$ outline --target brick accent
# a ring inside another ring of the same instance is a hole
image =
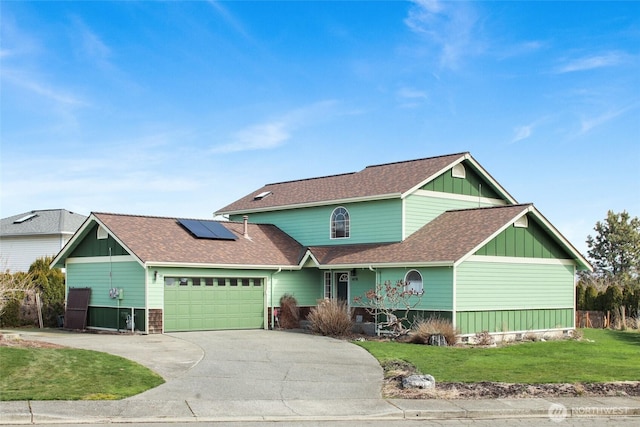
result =
[[[158,333],[162,333],[163,326],[162,322],[163,316],[163,309],[149,309],[148,329],[148,333],[151,334]]]

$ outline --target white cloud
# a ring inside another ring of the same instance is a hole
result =
[[[40,80],[33,76],[29,76],[26,72],[16,72],[6,69],[2,69],[2,79],[7,81],[30,92],[59,104],[67,106],[84,106],[88,104],[77,96],[70,92]]]
[[[439,50],[440,66],[455,69],[465,57],[476,54],[482,50],[479,40],[479,29],[477,25],[478,18],[471,4],[466,2],[442,2],[435,0],[414,0],[414,4],[404,22],[410,30],[422,36]]]
[[[528,138],[532,135],[533,131],[533,125],[526,125],[524,126],[520,126],[515,128],[515,135],[511,142],[512,143],[514,143]]]
[[[599,68],[615,66],[622,63],[626,60],[627,56],[624,52],[612,51],[598,55],[594,55],[565,61],[565,63],[555,69],[555,72],[559,74],[566,73],[590,70]]]
[[[597,116],[588,118],[587,119],[583,118],[581,121],[580,133],[583,134],[587,133],[596,127],[603,125],[612,120],[632,109],[636,108],[638,105],[634,105],[619,109],[607,111]]]
[[[211,151],[214,153],[223,153],[258,150],[272,149],[277,148],[285,144],[291,137],[293,131],[300,128],[308,126],[325,119],[336,113],[332,108],[337,102],[329,100],[320,102],[289,111],[281,116],[265,122],[254,124],[233,133],[230,142],[218,146],[214,146]]]
[[[253,40],[240,21],[225,8],[219,1],[215,0],[208,0],[208,2],[222,17],[227,23],[231,27],[238,33],[248,40]]]

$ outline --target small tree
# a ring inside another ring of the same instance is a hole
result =
[[[423,292],[417,292],[407,286],[404,281],[399,280],[394,284],[390,281],[385,281],[384,284],[377,284],[375,288],[370,290],[365,293],[364,297],[355,297],[353,302],[363,305],[369,314],[373,315],[377,320],[379,315],[384,315],[386,320],[380,324],[381,327],[387,329],[394,338],[407,334],[411,330],[408,328],[410,311],[420,303]]]
[[[26,292],[32,290],[34,286],[31,274],[21,272],[13,273],[13,274],[8,271],[4,273],[0,273],[0,325],[17,326],[19,321],[19,309],[25,296]]]

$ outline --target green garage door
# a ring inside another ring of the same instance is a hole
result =
[[[263,279],[257,278],[165,278],[165,292],[164,326],[165,332],[204,330],[245,329],[262,329],[264,325],[264,292]]]

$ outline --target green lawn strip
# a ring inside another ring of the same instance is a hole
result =
[[[415,366],[419,372],[433,375],[436,380],[442,382],[479,382],[483,381],[517,383],[550,383],[605,382],[630,380],[635,381],[640,380],[640,334],[636,331],[625,332],[608,330],[589,329],[584,331],[584,339],[580,341],[572,340],[560,340],[541,342],[528,342],[493,348],[453,347],[439,347],[405,343],[368,341],[356,343],[367,350],[381,362],[392,360],[402,360]]]
[[[105,400],[120,399],[135,395],[165,382],[161,377],[147,368],[125,358],[95,351],[65,348],[59,349],[0,347],[0,400],[6,401],[19,400]]]

